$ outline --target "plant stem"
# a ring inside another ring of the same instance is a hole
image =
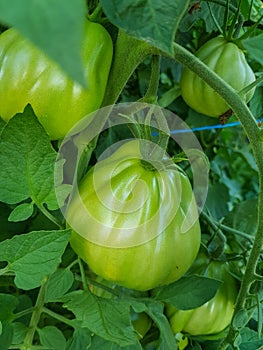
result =
[[[34,310],[32,314],[30,322],[28,331],[24,340],[24,342],[22,346],[21,345],[21,350],[31,350],[33,343],[35,331],[36,331],[42,311],[43,306],[44,304],[44,300],[46,291],[47,283],[48,278],[45,278],[42,283],[41,287],[40,287]]]
[[[15,320],[20,318],[33,312],[35,308],[34,307],[30,307],[30,308],[24,310],[20,312],[14,314],[13,319]]]
[[[88,290],[87,280],[86,279],[85,270],[83,266],[82,262],[80,258],[78,258],[79,268],[80,268],[81,276],[83,287],[84,290]]]
[[[226,1],[224,0],[205,0],[203,1],[214,3],[224,7],[226,6]],[[230,4],[229,5],[229,10],[234,13],[236,13],[237,9],[234,5]],[[242,14],[239,14],[239,20],[244,21],[244,18]]]
[[[230,233],[232,233],[250,241],[252,244],[254,241],[254,237],[246,233],[232,228],[226,225],[220,223],[216,223],[221,229]]]
[[[257,232],[256,232],[253,246],[250,252],[247,264],[237,299],[234,313],[228,334],[219,347],[220,350],[224,350],[227,349],[228,345],[234,342],[236,335],[236,331],[233,324],[233,321],[237,314],[245,307],[247,298],[252,284],[255,279],[255,274],[257,263],[263,247],[263,142],[260,142],[260,138],[259,129],[256,121],[246,104],[242,101],[234,89],[193,55],[181,46],[175,43],[174,45],[175,53],[175,59],[185,65],[200,77],[220,95],[229,105],[239,119],[248,138],[258,167],[259,177],[259,188],[258,211]]]
[[[158,55],[153,55],[152,58],[151,74],[148,88],[146,93],[142,99],[141,98],[140,102],[152,103],[156,103],[157,99],[157,95],[159,83],[160,75],[160,56]]]
[[[90,21],[97,22],[99,23],[101,19],[103,10],[102,7],[101,3],[100,2],[92,13],[88,15],[88,18]]]
[[[124,32],[120,30],[118,36],[116,44],[114,50],[114,57],[111,69],[107,86],[102,106],[113,105],[118,99],[127,82],[134,71],[137,67],[148,55],[156,53],[156,49],[145,42],[132,37],[128,35]]]
[[[9,267],[7,264],[7,266],[1,269],[0,270],[0,276],[6,274],[8,271],[9,273]]]
[[[68,325],[69,326],[74,328],[75,324],[74,320],[70,320],[63,316],[54,312],[51,310],[45,307],[42,307],[42,312],[46,314],[55,319],[56,319],[61,322]]]
[[[208,215],[204,212],[202,212],[202,216],[206,222],[219,237],[220,241],[224,244],[226,243],[226,239],[225,236],[221,230],[220,226],[214,222],[214,220]]]
[[[52,222],[60,228],[58,229],[63,229],[63,227],[55,217],[44,207],[44,205],[39,204],[35,203],[42,213]]]

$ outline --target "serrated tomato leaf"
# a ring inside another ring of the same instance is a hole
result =
[[[0,136],[0,200],[8,204],[16,204],[28,199],[37,204],[37,206],[41,206],[45,203],[52,211],[58,208],[54,187],[54,166],[56,158],[56,153],[52,147],[49,138],[41,125],[38,121],[30,105],[28,105],[23,112],[15,115],[4,128]]]
[[[117,343],[122,346],[127,346],[137,342],[137,337],[130,322],[130,303],[126,301],[100,298],[95,296],[90,291],[83,291],[79,290],[68,294],[61,298],[60,301],[64,302],[64,307],[73,312],[77,320],[82,322],[82,327],[87,327],[92,332],[107,340]]]
[[[69,240],[70,234],[70,230],[60,230],[56,231],[37,231],[15,236],[0,243],[0,261],[6,261],[8,264],[8,270],[15,272],[15,283],[17,287],[26,290],[32,289],[40,286],[43,278],[48,275],[54,272],[61,261],[61,257]]]

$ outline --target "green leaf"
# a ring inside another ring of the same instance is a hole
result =
[[[20,113],[11,119],[4,129],[0,137],[0,200],[9,204],[15,204],[30,198],[35,203],[40,207],[45,203],[48,205],[49,209],[54,210],[58,208],[54,188],[54,166],[56,158],[56,153],[50,143],[49,138],[35,116],[31,107],[28,105],[23,113]]]
[[[263,116],[263,103],[262,105],[263,97],[263,86],[257,86],[257,87],[253,96],[252,99],[249,104],[251,111],[257,120],[258,119]]]
[[[19,344],[23,343],[25,337],[28,330],[28,329],[24,323],[18,322],[13,322],[12,325],[13,331],[12,344]]]
[[[57,1],[49,0],[42,1],[32,0],[13,0],[11,4],[9,0],[0,0],[0,21],[4,24],[15,27],[24,36],[31,41],[42,50],[62,67],[70,77],[79,82],[85,84],[82,64],[81,59],[81,43],[84,33],[84,27],[86,11],[84,1],[80,0],[55,0]]]
[[[160,331],[160,344],[157,350],[177,349],[175,338],[168,321],[163,312],[163,304],[158,302],[151,302],[147,303],[147,313],[152,319]]]
[[[27,219],[32,215],[34,210],[34,206],[33,202],[29,203],[24,203],[17,206],[11,213],[8,218],[9,221],[17,222],[26,220]]]
[[[245,18],[246,19],[250,19],[254,21],[257,21],[262,13],[262,1],[260,0],[252,0],[254,1],[248,0],[242,0],[240,4],[241,12]],[[251,6],[252,4],[252,9],[251,14],[250,12]],[[250,14],[250,16],[248,15]]]
[[[198,307],[202,305],[215,296],[216,293],[222,282],[217,280],[201,276],[194,275],[192,276],[183,277],[177,281],[158,290],[155,295],[155,299],[171,304],[178,309],[185,310],[192,309]]]
[[[240,350],[256,350],[254,349],[262,350],[263,342],[263,337],[262,335],[259,337],[258,333],[251,329],[247,328],[244,328],[241,330],[242,342],[240,345]]]
[[[38,328],[37,331],[39,335],[41,344],[45,347],[49,349],[56,350],[65,350],[66,346],[66,340],[63,334],[59,329],[54,326],[47,326],[43,328]]]
[[[45,297],[45,302],[54,302],[66,293],[71,287],[74,281],[74,277],[72,272],[70,270],[66,269],[58,269],[51,275],[47,283],[47,287]]]
[[[12,341],[13,331],[12,324],[8,322],[2,322],[2,331],[0,335],[0,350],[8,350],[10,345],[11,345]]]
[[[241,329],[246,325],[249,320],[248,311],[245,309],[241,309],[243,310],[239,310],[234,316],[233,322],[233,326],[236,330]]]
[[[91,339],[91,335],[88,329],[86,328],[75,328],[73,335],[68,341],[66,346],[66,350],[79,350],[88,349],[90,350]]]
[[[13,314],[13,312],[16,308],[18,304],[18,300],[15,296],[7,294],[0,294],[0,320],[3,321],[7,321],[12,320]]]
[[[43,278],[47,275],[53,273],[60,262],[63,253],[69,240],[70,232],[69,230],[60,230],[56,231],[37,231],[26,234],[15,236],[11,239],[6,240],[0,243],[0,261],[7,261],[9,270],[15,272],[15,283],[17,287],[26,290],[32,289],[40,286]]]
[[[242,43],[244,47],[249,53],[249,55],[262,65],[263,65],[263,52],[262,47],[263,37],[263,33],[254,37],[250,37],[242,42]]]
[[[142,40],[172,56],[173,54],[173,41],[180,21],[184,13],[188,9],[189,0],[185,1],[186,0],[158,0],[154,1],[136,0],[101,0],[102,7],[109,20],[116,26],[124,30],[128,34]]]
[[[206,28],[206,32],[210,33],[214,31],[219,31],[211,15],[211,11],[213,13],[219,25],[222,27],[224,19],[224,15],[225,7],[220,5],[216,3],[209,2],[209,4],[203,1],[201,1],[199,6],[195,8],[191,8],[185,15],[182,20],[179,27],[182,32],[189,32],[191,28],[195,26],[198,21],[202,20]],[[198,3],[198,1],[192,3],[192,5]]]
[[[130,321],[130,303],[121,300],[98,298],[88,291],[77,291],[68,294],[61,298],[60,301],[64,302],[64,307],[72,311],[77,319],[82,322],[82,327],[86,327],[90,329],[90,331],[109,341],[115,342],[121,346],[125,346],[133,344],[137,342],[137,338]]]
[[[93,336],[92,339],[91,346],[90,344],[89,350],[96,350],[100,349],[107,350],[142,350],[142,348],[138,340],[137,344],[125,346],[120,346],[117,344],[104,339],[98,336]]]
[[[228,189],[225,184],[221,183],[216,183],[209,186],[208,193],[206,201],[206,205],[209,210],[209,212],[213,218],[218,219],[218,220],[225,216],[228,212],[228,208],[227,203],[229,199],[229,193]]]
[[[245,233],[253,235],[256,233],[257,227],[257,209],[258,199],[256,198],[250,198],[235,205],[234,209],[232,210],[226,218],[226,222],[232,227],[237,230],[241,231]]]

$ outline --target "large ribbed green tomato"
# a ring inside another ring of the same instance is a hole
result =
[[[205,270],[205,276],[217,279],[223,282],[216,294],[213,298],[198,308],[189,310],[178,310],[169,304],[166,308],[166,313],[173,331],[174,333],[183,332],[193,335],[204,335],[215,334],[221,332],[230,324],[234,310],[234,306],[238,291],[235,279],[228,271],[227,263],[223,263],[218,261],[213,261],[209,262],[207,258],[201,255],[190,270],[197,273]]]
[[[255,76],[251,68],[247,62],[243,51],[233,42],[229,42],[222,36],[218,36],[208,41],[196,52],[196,56],[208,66],[212,70],[216,73],[229,84],[238,92],[247,86],[255,80]],[[183,70],[180,83],[182,96],[186,103],[193,109],[202,114],[213,117],[217,117],[225,113],[229,108],[225,101],[208,85],[198,76],[189,69],[185,67]],[[252,89],[243,96],[244,101],[248,102],[252,97],[255,89]]]
[[[13,28],[6,30],[0,37],[0,115],[6,122],[17,113],[22,112],[25,106],[30,102],[39,120],[52,139],[58,139],[64,137],[73,126],[82,118],[100,107],[105,91],[112,59],[113,44],[109,33],[99,24],[86,21],[84,38],[82,44],[82,58],[87,89],[70,79],[58,65],[52,61],[42,52],[23,37]]]
[[[117,149],[111,156],[100,161],[89,171],[80,184],[79,195],[75,194],[70,202],[66,218],[73,231],[71,238],[71,246],[75,251],[90,267],[96,274],[125,287],[138,290],[148,290],[158,286],[168,284],[178,279],[189,269],[197,254],[200,244],[200,230],[197,209],[189,179],[174,163],[169,162],[168,166],[162,161],[162,167],[158,170],[154,169],[142,159],[139,140],[134,140],[126,143]]]

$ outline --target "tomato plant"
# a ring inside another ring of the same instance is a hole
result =
[[[90,170],[80,184],[79,192],[81,200],[73,196],[68,208],[66,217],[73,230],[71,240],[71,245],[75,251],[90,267],[94,272],[106,279],[131,289],[145,290],[173,282],[181,277],[189,269],[197,254],[200,243],[200,229],[197,217],[197,208],[192,201],[193,195],[190,183],[186,175],[175,165],[159,170],[149,167],[141,161],[140,141],[132,141],[124,144],[108,158],[100,162]],[[188,215],[196,218],[195,222],[183,233],[183,225]],[[118,201],[115,207],[111,196],[112,192]],[[142,182],[147,185],[147,197],[143,187]],[[144,204],[139,205],[138,199]]]
[[[244,52],[239,48],[235,42],[228,41],[222,36],[217,36],[203,44],[196,53],[196,56],[212,70],[229,84],[238,92],[245,88],[255,80],[255,76],[253,71],[246,60]],[[183,71],[180,83],[182,96],[188,105],[196,111],[205,115],[213,117],[218,117],[226,112],[230,108],[227,104],[208,84],[192,71],[189,68],[185,67]],[[241,95],[245,102],[248,102],[252,97],[255,90],[254,88],[242,95]]]
[[[81,50],[86,87],[82,86],[68,77],[56,63],[52,61],[42,52],[12,28],[5,31],[0,37],[0,54],[1,76],[0,98],[2,102],[0,108],[0,115],[6,122],[18,112],[22,112],[27,104],[31,104],[39,120],[52,139],[63,138],[79,120],[100,107],[105,91],[112,58],[112,41],[110,35],[100,24],[86,21]]]
[[[19,0],[14,7],[11,2],[0,0],[0,344],[1,350],[32,349],[197,350],[261,349],[263,345],[262,324],[263,225],[262,74],[262,0],[229,1],[225,0],[168,0],[164,1],[66,0],[47,1]],[[211,258],[200,256],[195,259],[201,245]],[[68,133],[77,124],[76,132]]]
[[[222,284],[214,297],[203,305],[195,309],[187,310],[177,310],[174,306],[168,305],[166,310],[168,318],[174,333],[185,332],[191,335],[204,335],[215,334],[221,332],[229,325],[233,315],[235,302],[238,290],[237,286],[237,282],[232,275],[228,272],[229,267],[226,263],[218,261],[211,261],[204,255],[199,255],[191,269],[192,273],[204,273],[205,276],[222,281]]]

